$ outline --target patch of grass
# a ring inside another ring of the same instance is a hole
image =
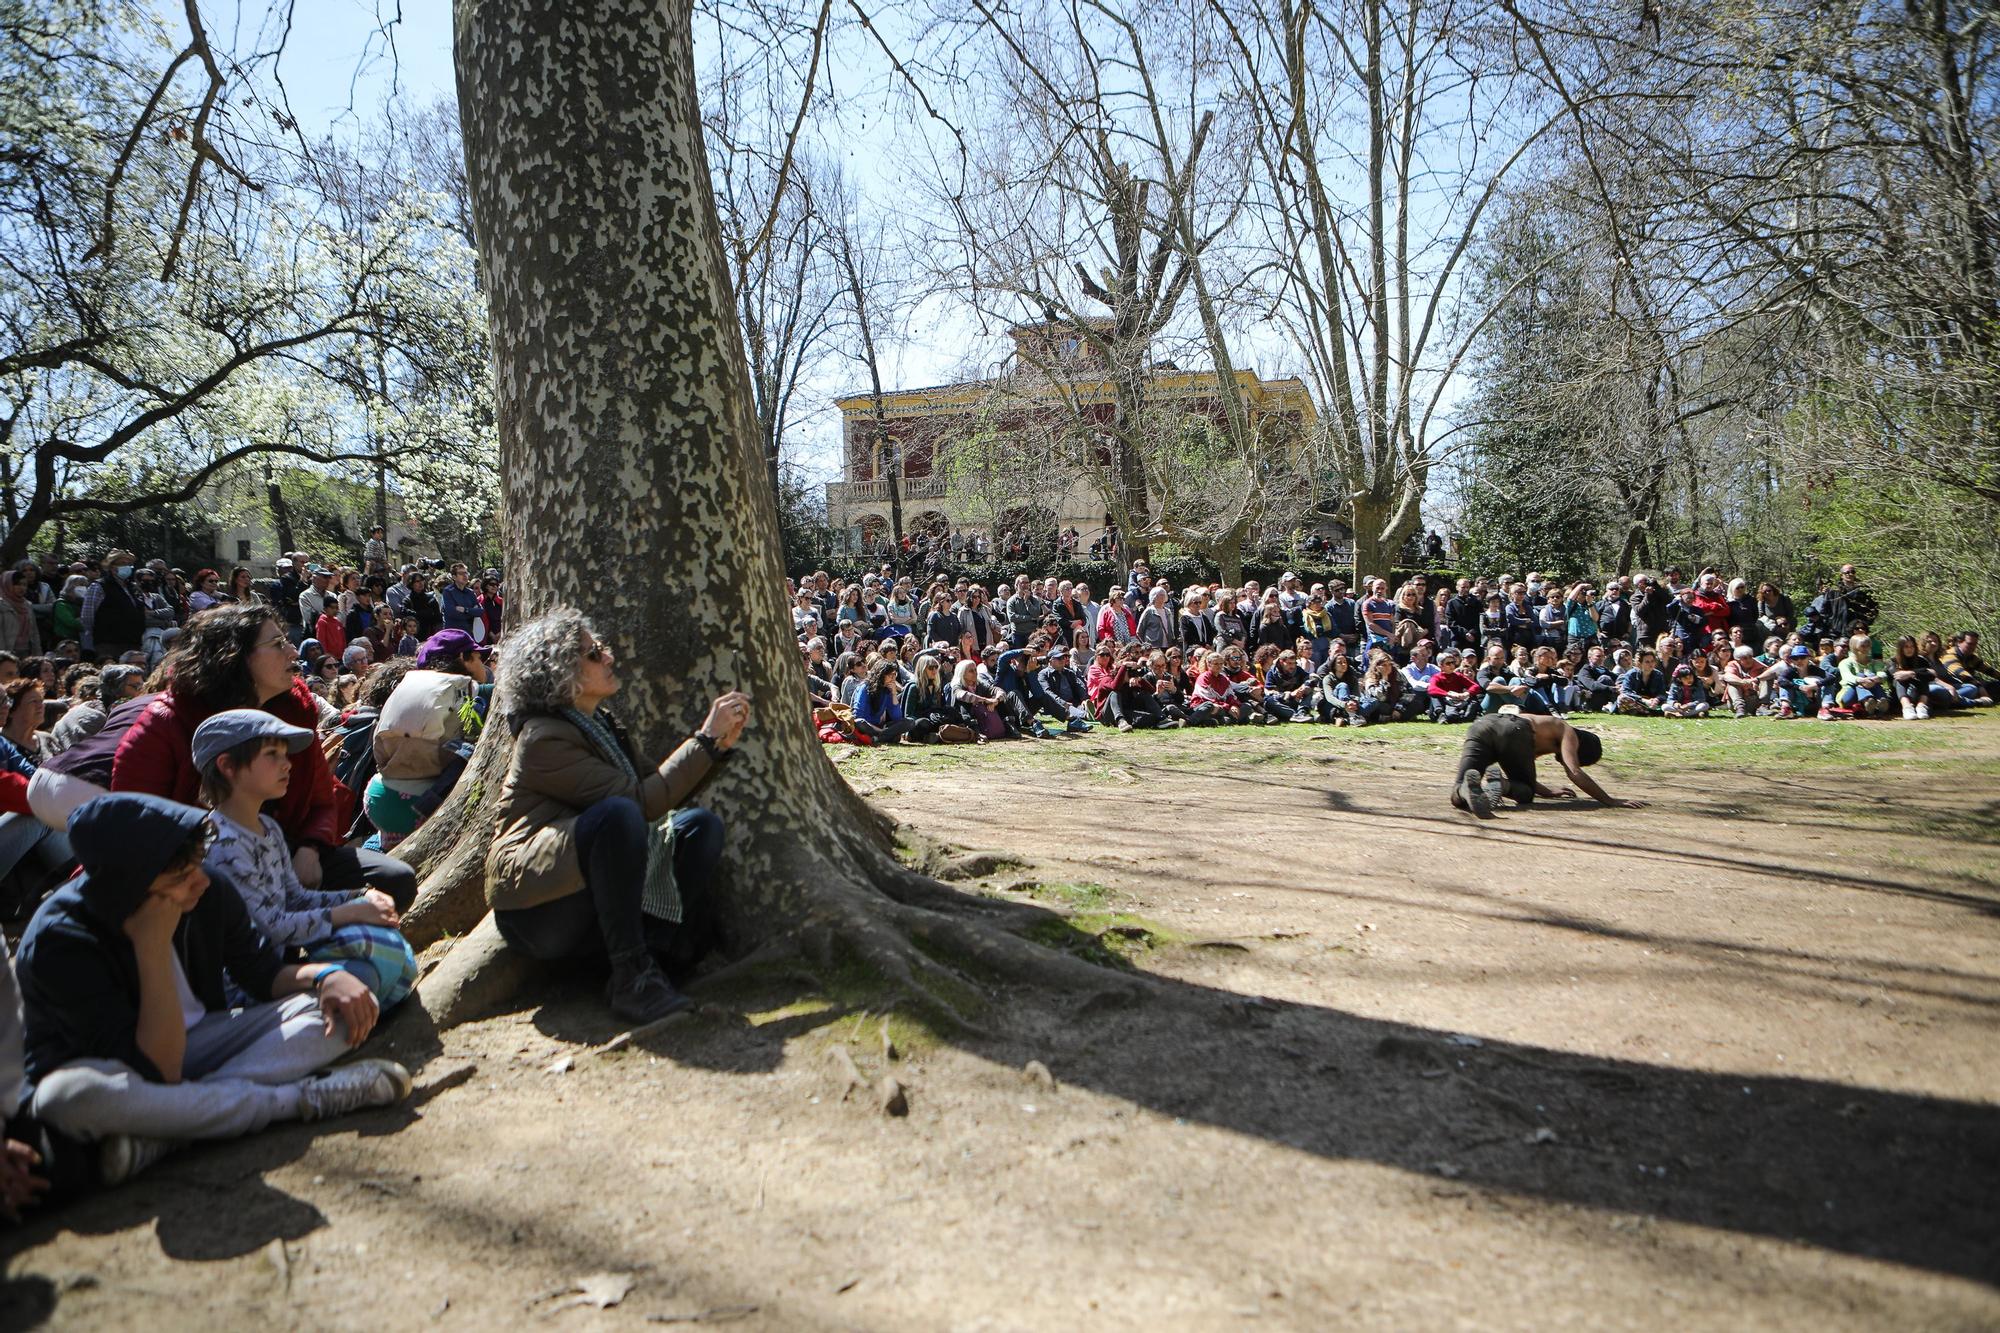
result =
[[[1406,722],[1358,730],[1309,725],[1121,733],[1101,729],[1085,737],[1039,742],[1007,742],[978,747],[937,747],[857,754],[841,767],[852,778],[886,776],[891,753],[901,781],[948,758],[959,772],[1037,772],[1051,782],[1127,786],[1145,782],[1150,767],[1225,764],[1275,769],[1292,762],[1304,767],[1378,764],[1391,757],[1447,760],[1462,742],[1463,727]],[[1574,719],[1606,740],[1606,764],[1613,773],[1639,771],[1760,772],[1793,776],[1846,775],[1908,771],[1950,764],[1954,775],[2000,776],[1986,728],[2000,726],[2000,715],[1959,714],[1925,723],[1712,718],[1698,721],[1591,714]]]
[[[1112,898],[1112,891],[1105,886],[1087,882],[1059,881],[1055,882],[1034,882],[1017,886],[1019,891],[1039,900],[1055,904],[1068,912],[1081,912],[1103,907]]]
[[[829,1012],[837,1007],[831,999],[822,995],[810,995],[770,1009],[746,1012],[745,1016],[752,1026],[760,1026],[790,1018],[809,1016]]]
[[[1095,964],[1116,970],[1132,970],[1133,960],[1152,950],[1184,942],[1184,937],[1155,922],[1129,913],[1087,911],[1037,922],[1022,932],[1025,938],[1049,948],[1065,951]]]
[[[822,1017],[827,1028],[843,1031],[848,1023],[861,1022],[872,1041],[886,1016],[893,1041],[906,1053],[932,1049],[960,1024],[942,1005],[932,1008],[918,998],[893,990],[881,977],[852,959],[843,959],[828,967],[809,966],[796,960],[779,961],[739,973],[703,995],[705,1000],[736,1004],[754,1028],[792,1019]],[[923,982],[945,1004],[949,1004],[968,1020],[977,1016],[986,1000],[974,987],[926,975]]]

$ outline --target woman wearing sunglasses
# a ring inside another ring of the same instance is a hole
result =
[[[500,932],[509,944],[538,959],[608,958],[608,1005],[623,1020],[637,1024],[655,1021],[692,1003],[669,980],[668,971],[685,976],[713,942],[710,884],[722,847],[723,823],[709,810],[683,806],[733,750],[748,718],[748,697],[733,691],[714,700],[701,727],[656,766],[643,760],[606,703],[620,688],[616,655],[576,609],[558,608],[510,632],[500,669],[495,711],[517,739],[496,807],[496,836],[486,862],[488,901]]]

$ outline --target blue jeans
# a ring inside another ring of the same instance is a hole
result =
[[[651,832],[637,803],[626,797],[609,797],[587,808],[577,817],[573,830],[585,883],[579,891],[530,908],[495,911],[495,925],[509,944],[542,961],[600,957],[632,959],[648,950],[667,952],[689,964],[700,959],[712,940],[710,885],[721,855],[724,827],[718,815],[694,806],[674,813],[674,880],[684,907],[680,925],[648,919],[641,908]]]

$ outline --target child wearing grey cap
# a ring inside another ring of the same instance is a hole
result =
[[[211,875],[232,885],[253,922],[272,944],[283,950],[303,950],[309,961],[334,963],[368,986],[381,1010],[391,1008],[408,994],[418,973],[414,957],[398,928],[400,920],[392,898],[377,889],[357,893],[308,890],[299,882],[281,826],[261,808],[286,793],[291,775],[290,755],[315,742],[313,734],[259,709],[233,709],[214,714],[196,729],[192,746],[215,836],[203,865]]]

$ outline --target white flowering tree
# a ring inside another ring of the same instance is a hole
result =
[[[477,454],[492,439],[483,361],[483,324],[469,245],[441,221],[444,204],[412,187],[373,201],[359,227],[282,108],[259,85],[255,67],[218,53],[193,4],[176,27],[138,5],[0,0],[0,385],[0,561],[19,558],[51,523],[87,513],[127,513],[191,500],[244,465],[276,455],[360,469],[407,463],[431,482],[412,489],[490,515],[492,492]],[[373,389],[357,367],[378,367]]]

